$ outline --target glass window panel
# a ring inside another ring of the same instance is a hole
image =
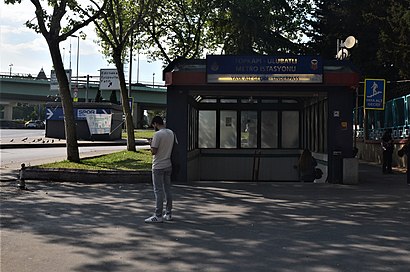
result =
[[[297,111],[283,111],[282,114],[282,148],[299,148],[299,112]]]
[[[298,103],[296,100],[292,99],[284,99],[283,98],[282,103],[292,103],[290,104]]]
[[[263,111],[261,114],[261,147],[264,148],[277,148],[278,146],[278,112],[276,111]]]
[[[258,137],[257,130],[257,111],[242,111],[241,114],[241,147],[246,148],[256,148],[257,146],[257,141]]]
[[[378,129],[383,127],[384,125],[384,112],[382,111],[376,111],[375,114],[375,128],[377,128]]]
[[[216,103],[217,101],[217,99],[213,99],[208,98],[200,100],[200,103]]]
[[[410,96],[407,96],[406,101],[407,99],[407,121],[409,125],[410,122]]]
[[[363,107],[360,107],[358,110],[358,124],[359,128],[363,128]]]
[[[369,130],[370,129],[374,129],[376,124],[375,123],[375,112],[373,111],[369,111],[368,114],[368,118],[367,122]]]
[[[392,106],[392,102],[394,101],[388,101],[385,106],[385,118],[387,127],[392,127],[393,125],[393,121]]]
[[[237,146],[237,112],[235,111],[221,111],[220,114],[220,147],[223,148],[236,148]]]
[[[4,110],[5,106],[4,105],[0,105],[0,119],[4,119]]]
[[[221,98],[220,103],[237,103],[237,99],[222,99]]]
[[[395,120],[394,125],[397,126],[402,126],[405,124],[404,111],[404,98],[399,98],[395,100],[394,99],[394,104]]]
[[[258,100],[256,98],[250,97],[246,99],[241,99],[241,103],[246,104],[254,104],[258,103]]]
[[[199,111],[199,115],[198,138],[198,147],[201,148],[216,148],[216,111]]]
[[[265,103],[278,103],[278,99],[262,99],[262,101],[260,102]]]

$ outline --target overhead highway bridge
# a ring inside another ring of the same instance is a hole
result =
[[[59,91],[50,89],[50,79],[42,79],[30,76],[14,76],[0,74],[0,120],[10,121],[16,119],[13,115],[13,108],[26,105],[38,106],[39,108],[43,108],[47,102],[56,102],[60,101]],[[143,124],[144,110],[165,110],[167,105],[167,90],[161,86],[155,85],[147,85],[136,83],[131,85],[131,89],[130,96],[133,102],[132,106],[135,127],[140,128]],[[90,76],[88,77],[79,77],[78,80],[78,102],[94,102],[99,88],[99,76]],[[109,102],[112,90],[101,90],[101,95],[105,102]],[[72,97],[74,87],[77,82],[75,77],[71,79],[72,89]],[[121,101],[121,95],[119,90],[115,90],[117,101]],[[38,119],[46,119],[45,114]]]

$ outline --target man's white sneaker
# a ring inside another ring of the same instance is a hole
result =
[[[154,215],[150,217],[146,219],[145,218],[145,223],[162,223],[163,221],[162,217],[158,217],[155,215]]]
[[[163,217],[164,220],[167,221],[172,221],[172,215],[170,214],[165,214]]]

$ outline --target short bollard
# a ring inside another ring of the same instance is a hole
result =
[[[24,162],[23,164],[22,162],[20,171],[19,176],[19,181],[18,185],[19,189],[24,190],[26,189],[25,180],[25,167],[26,169]]]

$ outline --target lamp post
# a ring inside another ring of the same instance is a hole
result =
[[[79,41],[80,37],[76,35],[71,35],[71,37],[76,37],[77,39],[77,50],[76,67],[76,85],[74,89],[74,100],[75,102],[78,101],[78,95],[79,77]],[[71,44],[70,45],[71,47]],[[71,53],[71,50],[70,51]],[[70,62],[71,64],[71,61]]]
[[[12,70],[13,64],[12,63],[9,65],[10,69],[10,78],[12,75]]]
[[[155,73],[153,73],[153,82],[152,86],[154,89],[154,83],[155,77]]]
[[[79,70],[79,39],[80,37],[76,35],[71,35],[71,37],[73,37],[77,38],[77,49],[76,64],[76,75],[77,79],[76,82],[78,88],[78,84]]]
[[[336,58],[340,60],[342,60],[347,59],[350,55],[349,49],[353,48],[358,42],[356,38],[353,36],[348,36],[345,41],[343,41],[339,39],[337,39],[337,47]]]

